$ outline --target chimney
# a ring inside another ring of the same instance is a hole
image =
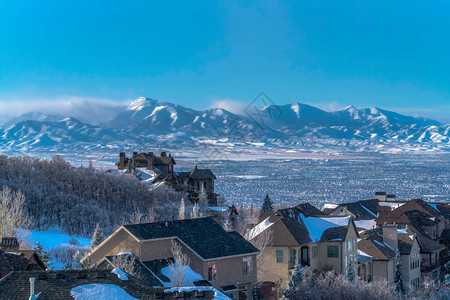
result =
[[[152,170],[154,169],[154,156],[153,152],[149,152],[148,155],[148,164],[147,169]]]
[[[166,157],[167,155],[167,153],[163,151],[161,153],[161,157]]]
[[[382,225],[383,243],[384,243],[389,246],[395,251],[397,251],[398,247],[398,237],[397,226],[394,222],[394,224],[389,224],[385,223]]]
[[[19,250],[19,243],[16,237],[3,237],[1,241],[0,248],[0,249],[12,251]]]
[[[125,152],[120,152],[119,157],[119,164],[118,168],[119,170],[123,170],[125,167],[125,163],[126,157]]]
[[[36,278],[32,277],[28,280],[30,280],[30,295],[29,300],[35,300],[38,298],[35,295],[35,279]]]
[[[388,194],[387,197],[386,195],[387,201],[396,201],[396,195],[392,194]]]
[[[386,201],[386,192],[375,192],[375,198],[379,200],[380,201]]]

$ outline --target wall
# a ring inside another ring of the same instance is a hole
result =
[[[100,261],[106,256],[115,255],[122,251],[125,252],[132,252],[135,256],[139,257],[139,243],[127,232],[121,227],[116,233],[103,244],[98,247],[91,253],[90,258],[92,264],[98,263]]]

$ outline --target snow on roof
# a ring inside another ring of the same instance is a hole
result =
[[[442,214],[437,207],[438,206],[434,203],[427,202],[428,204],[429,205],[433,208],[440,214],[441,214],[442,219],[443,218]]]
[[[214,292],[215,294],[213,300],[231,300],[231,298],[230,298],[215,288],[211,286],[207,286],[203,287],[181,287],[171,288],[164,291],[168,293],[179,292],[186,292],[201,291],[205,291],[209,290]]]
[[[72,297],[76,300],[97,300],[101,299],[116,300],[137,300],[137,299],[129,295],[125,290],[118,286],[111,284],[87,284],[85,285],[78,286],[71,289],[71,293]]]
[[[366,207],[364,205],[360,204],[361,206],[362,207],[372,215],[375,217],[376,217],[378,216]]]
[[[378,243],[376,244],[380,245],[384,247],[387,247],[394,251],[394,249],[388,245],[384,243],[382,243],[376,240],[373,240],[373,242]]]
[[[361,250],[358,249],[357,251],[358,255],[363,255],[364,256],[373,258],[374,257],[366,253]]]
[[[223,206],[225,207],[207,207],[211,210],[219,212],[223,212],[228,210],[230,208],[227,206]]]
[[[120,269],[119,268],[115,268],[110,272],[117,275],[119,279],[124,280],[128,280],[128,277],[126,273]]]
[[[323,211],[325,209],[334,209],[338,207],[339,205],[337,204],[325,203],[322,208],[321,210]]]
[[[253,239],[267,229],[274,224],[269,221],[269,217],[268,217],[263,221],[261,222],[250,230],[245,236],[245,237],[247,240],[251,240]]]
[[[395,209],[405,204],[405,203],[392,202],[388,202],[380,201],[378,204],[378,205],[383,206],[388,206],[392,208],[393,209]]]
[[[183,269],[185,273],[185,276],[183,282],[183,286],[194,286],[194,282],[197,281],[204,280],[202,276],[191,269],[190,266],[182,266]],[[172,276],[172,274],[169,266],[161,269],[161,273],[165,276],[170,279]],[[171,287],[171,283],[169,282],[167,283],[162,283],[167,287]],[[177,273],[177,269],[175,264],[174,267],[175,273]]]
[[[154,180],[154,179],[158,174],[152,170],[150,170],[146,168],[138,168],[136,169],[142,173],[137,173],[140,174],[140,178],[144,181],[149,181],[149,182]]]
[[[367,230],[374,229],[376,227],[376,223],[375,219],[371,220],[363,220],[355,221],[355,222],[357,228],[362,228]]]
[[[310,217],[306,218],[301,212],[300,214],[301,218],[308,230],[310,237],[313,242],[320,240],[325,230],[331,228],[344,226],[348,226],[351,216],[343,217],[329,217],[325,218],[317,217]]]

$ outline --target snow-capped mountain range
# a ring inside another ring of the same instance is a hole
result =
[[[272,149],[324,151],[331,149],[358,151],[409,151],[416,150],[450,152],[450,125],[446,125],[430,119],[406,116],[378,108],[357,109],[351,105],[340,111],[328,112],[312,106],[295,102],[287,105],[251,106],[238,115],[220,108],[199,111],[167,102],[145,98],[139,98],[129,104],[115,107],[113,117],[98,125],[87,124],[69,116],[48,115],[40,112],[32,112],[12,119],[4,123],[0,129],[0,144],[5,152],[54,151],[107,150],[116,151],[123,149],[149,149],[157,146],[172,149],[211,147],[232,150],[236,148],[259,151]]]

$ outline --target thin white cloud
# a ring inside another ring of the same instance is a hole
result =
[[[124,103],[103,99],[83,97],[77,97],[72,96],[68,97],[63,97],[55,99],[35,99],[31,100],[15,99],[0,99],[0,108],[1,114],[0,119],[5,120],[30,112],[37,112],[65,117],[69,116],[91,124],[97,125],[105,121],[114,116],[113,108]]]
[[[211,108],[221,108],[226,110],[235,114],[242,115],[247,105],[244,103],[235,100],[227,99],[223,99],[219,100],[216,100],[212,102]]]

